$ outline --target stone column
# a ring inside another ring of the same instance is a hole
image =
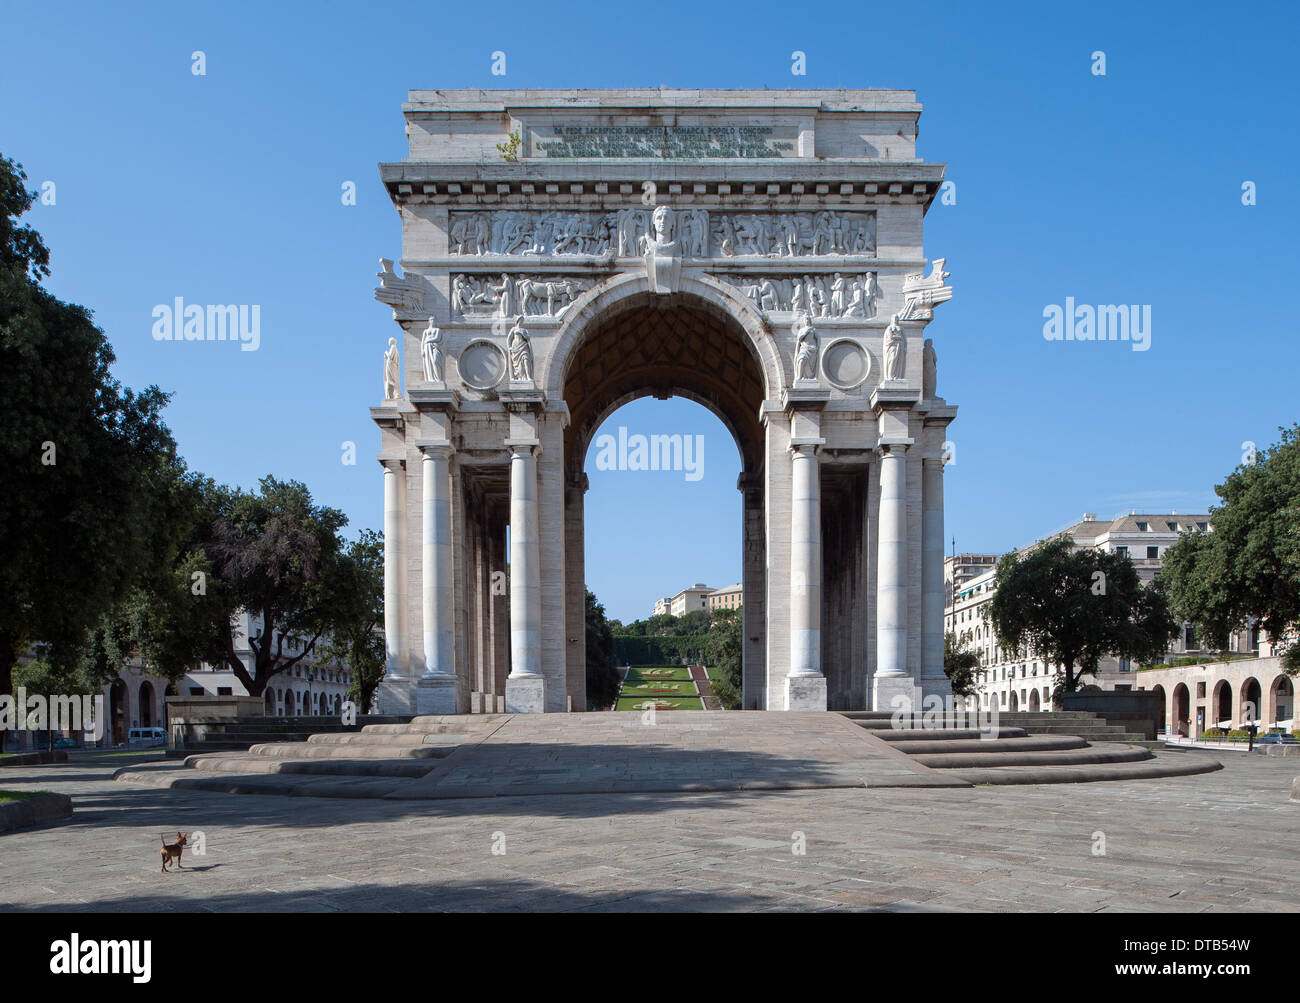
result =
[[[880,492],[878,528],[877,617],[877,654],[873,693],[873,709],[891,711],[898,709],[893,700],[902,695],[909,701],[908,710],[915,709],[916,694],[907,667],[907,575],[906,444],[881,445],[881,459],[879,464]]]
[[[821,668],[822,569],[819,471],[815,445],[795,442],[790,448],[792,465],[790,591],[790,670],[787,678],[786,709],[791,710],[825,710],[827,705],[826,681]]]
[[[450,491],[450,456],[452,449],[450,442],[417,443],[422,453],[422,608],[424,671],[417,684],[417,714],[453,714],[457,712],[457,679],[455,670],[452,525]]]
[[[951,696],[951,686],[945,674],[943,665],[944,633],[943,621],[945,601],[943,571],[944,538],[943,461],[942,456],[923,459],[922,506],[922,592],[923,598],[921,684],[924,695]]]
[[[512,451],[510,478],[510,639],[511,671],[506,681],[506,710],[512,713],[543,712],[545,708],[545,684],[541,669],[541,597],[536,440],[507,440],[506,444]]]
[[[381,710],[385,713],[406,714],[412,711],[408,658],[405,634],[405,588],[406,564],[404,522],[405,518],[405,462],[399,459],[388,458],[379,460],[384,468],[384,622],[386,653],[386,674],[380,689]]]

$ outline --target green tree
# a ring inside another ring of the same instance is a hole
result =
[[[357,614],[356,568],[343,557],[339,533],[347,518],[337,509],[316,505],[304,484],[268,476],[261,479],[258,492],[231,489],[206,480],[194,480],[190,529],[177,549],[174,565],[135,595],[136,603],[126,611],[147,661],[172,678],[200,660],[229,668],[251,696],[261,696],[271,679],[288,670],[312,652],[323,633],[346,630]],[[253,656],[251,670],[238,655],[236,614],[250,613],[255,631],[246,643]],[[290,637],[304,641],[301,646],[285,651]]]
[[[946,632],[944,640],[944,671],[950,682],[953,694],[957,696],[968,697],[976,694],[978,685],[979,656],[972,650],[959,643],[954,632]]]
[[[1077,691],[1082,676],[1094,674],[1102,657],[1131,658],[1145,664],[1161,656],[1178,630],[1159,584],[1143,585],[1129,557],[1121,554],[1089,549],[1075,552],[1073,539],[1067,535],[1038,546],[1022,556],[1015,551],[1002,556],[996,569],[997,590],[984,608],[984,616],[994,629],[999,644],[1007,653],[1030,649],[1050,664],[1062,665],[1064,673],[1057,690],[1064,693]]]
[[[619,675],[614,666],[614,642],[610,624],[607,620],[604,607],[590,590],[586,590],[585,632],[586,644],[586,689],[588,708],[598,710],[611,709],[618,693]]]
[[[707,636],[705,648],[707,663],[716,669],[716,676],[712,681],[712,690],[725,710],[741,710],[743,698],[743,680],[742,676],[743,658],[742,642],[743,638],[743,612],[741,608],[714,610],[712,623]]]
[[[370,713],[376,691],[386,672],[385,643],[380,627],[383,619],[383,535],[367,529],[351,542],[341,556],[335,581],[331,617],[332,622],[330,640],[325,652],[326,658],[339,661],[348,667],[350,679],[347,697],[358,705],[363,713]]]
[[[1212,533],[1188,532],[1166,551],[1159,579],[1167,591],[1174,614],[1181,620],[1191,622],[1214,649],[1226,650],[1230,634],[1256,621],[1284,651],[1283,664],[1292,676],[1300,669],[1300,646],[1297,636],[1300,619],[1300,481],[1300,425],[1279,429],[1281,440],[1238,467],[1215,490],[1223,504],[1211,507]]]
[[[98,682],[80,668],[57,664],[42,658],[36,658],[19,665],[13,670],[13,680],[15,687],[22,687],[26,693],[30,714],[33,696],[44,697],[46,708],[43,730],[47,730],[47,747],[53,751],[56,732],[50,725],[54,698],[63,698],[85,694],[92,695],[98,692]]]
[[[164,546],[169,524],[164,489],[177,463],[174,440],[160,417],[168,397],[154,386],[135,394],[110,376],[115,354],[86,308],[58,300],[43,289],[40,281],[49,274],[49,252],[36,231],[17,222],[37,197],[24,189],[25,175],[14,161],[0,157],[0,467],[6,471],[5,489],[0,492],[0,693],[12,692],[12,671],[19,655],[35,640],[48,645],[48,663],[71,680],[86,654],[87,640],[109,612],[121,603]]]

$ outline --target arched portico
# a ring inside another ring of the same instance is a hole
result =
[[[584,465],[600,423],[620,405],[642,396],[682,396],[707,406],[729,429],[740,453],[745,708],[767,709],[892,708],[892,699],[950,692],[942,669],[943,443],[956,410],[935,394],[935,353],[922,336],[935,306],[951,296],[940,260],[928,274],[919,228],[943,169],[898,156],[898,115],[916,115],[916,105],[872,95],[796,92],[804,117],[793,142],[754,146],[753,135],[788,132],[793,120],[759,92],[657,92],[652,99],[674,109],[652,164],[582,151],[636,149],[648,96],[612,93],[477,92],[422,92],[406,107],[412,159],[380,170],[404,221],[402,269],[384,261],[376,297],[391,306],[403,336],[385,357],[383,404],[370,410],[381,431],[385,508],[385,624],[388,670],[379,698],[385,712],[557,711],[585,709]],[[497,128],[526,137],[517,163],[456,159]],[[733,164],[692,152],[702,135],[725,136],[738,129]],[[568,148],[585,129],[620,140]],[[657,457],[671,459],[679,445],[661,435]],[[861,138],[882,129],[895,154]]]

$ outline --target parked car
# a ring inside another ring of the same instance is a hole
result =
[[[79,743],[74,739],[64,736],[55,741],[54,746],[55,749],[73,749],[79,747]]]
[[[1294,736],[1286,733],[1278,732],[1271,732],[1260,736],[1255,739],[1255,745],[1295,745],[1300,743]]]
[[[166,731],[160,727],[151,728],[131,728],[128,733],[128,746],[143,746],[166,745]]]

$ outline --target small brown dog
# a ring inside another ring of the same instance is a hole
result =
[[[174,860],[178,869],[183,869],[181,862],[182,852],[188,841],[186,835],[178,832],[176,842],[172,844],[167,844],[164,837],[160,836],[163,842],[161,850],[162,866],[162,871],[167,871],[169,863]]]

